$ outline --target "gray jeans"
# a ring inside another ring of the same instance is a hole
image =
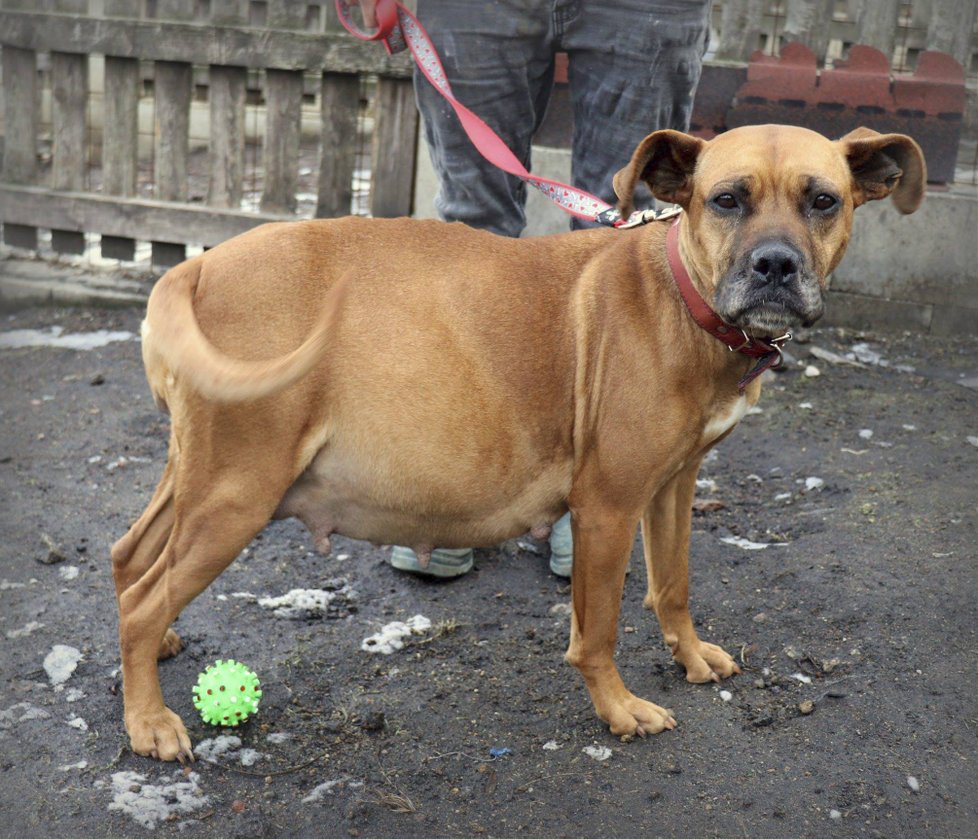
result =
[[[555,52],[567,52],[574,120],[572,183],[615,205],[612,178],[627,163],[635,147],[649,132],[663,128],[687,130],[708,37],[711,0],[418,0],[418,17],[432,38],[456,97],[485,121],[530,170],[531,140],[543,120],[553,84]],[[443,219],[460,221],[504,235],[519,236],[525,225],[526,184],[487,163],[468,139],[452,109],[417,70],[415,88],[429,149],[440,186],[435,205]],[[652,197],[646,194],[636,204],[650,207]],[[590,226],[575,219],[573,227]]]

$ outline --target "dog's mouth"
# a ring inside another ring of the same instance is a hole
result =
[[[814,324],[823,314],[824,306],[819,292],[817,302],[800,300],[797,295],[782,294],[774,295],[744,295],[736,306],[717,305],[717,312],[724,321],[755,335],[776,336],[799,326],[808,327]]]
[[[794,249],[778,246],[757,249],[745,255],[719,283],[714,296],[715,310],[721,318],[732,325],[758,336],[775,336],[800,326],[808,327],[815,323],[825,311],[822,287],[818,279],[807,267],[800,254]]]

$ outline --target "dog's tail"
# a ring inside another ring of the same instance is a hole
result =
[[[337,313],[345,296],[347,283],[341,280],[327,293],[321,317],[301,345],[288,354],[266,361],[251,361],[232,358],[215,347],[202,332],[194,312],[193,301],[200,277],[201,259],[197,258],[178,265],[162,277],[151,292],[142,329],[144,360],[154,397],[161,407],[166,407],[166,392],[174,381],[189,381],[192,387],[210,399],[222,402],[248,401],[272,395],[284,389],[307,375],[322,357],[327,347]]]

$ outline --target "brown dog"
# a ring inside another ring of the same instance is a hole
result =
[[[330,534],[428,548],[490,545],[532,529],[538,534],[570,508],[574,545],[571,636],[567,658],[583,675],[598,714],[616,735],[657,732],[676,725],[669,712],[628,692],[612,660],[624,574],[636,525],[641,520],[648,573],[647,606],[656,612],[666,641],[691,682],[715,681],[739,671],[730,654],[698,638],[687,607],[690,514],[699,462],[759,397],[759,379],[739,390],[738,381],[753,363],[700,328],[685,307],[665,253],[667,222],[514,241],[436,221],[344,219],[265,225],[184,263],[161,278],[150,298],[143,334],[144,361],[153,395],[173,419],[168,462],[152,502],[111,553],[119,606],[126,723],[134,751],[166,760],[193,758],[181,719],[164,705],[156,662],[181,648],[170,624],[273,517],[298,516],[328,552]],[[860,129],[835,143],[801,128],[760,126],[734,130],[707,142],[669,130],[645,139],[614,183],[626,211],[640,179],[661,199],[682,205],[678,253],[699,292],[728,324],[755,337],[772,337],[820,317],[826,279],[846,250],[854,207],[891,194],[901,212],[913,212],[924,196],[923,156],[912,139]]]

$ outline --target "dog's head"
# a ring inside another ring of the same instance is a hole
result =
[[[764,125],[738,128],[706,141],[668,129],[651,134],[638,146],[629,165],[615,176],[614,184],[624,216],[632,210],[632,196],[638,181],[644,181],[658,199],[681,205],[687,214],[684,257],[706,286],[716,311],[724,320],[755,335],[776,335],[799,325],[809,325],[821,317],[827,277],[841,260],[850,236],[853,208],[890,195],[899,211],[911,214],[923,200],[926,177],[923,154],[910,137],[858,128],[835,143],[810,130],[790,126]]]

